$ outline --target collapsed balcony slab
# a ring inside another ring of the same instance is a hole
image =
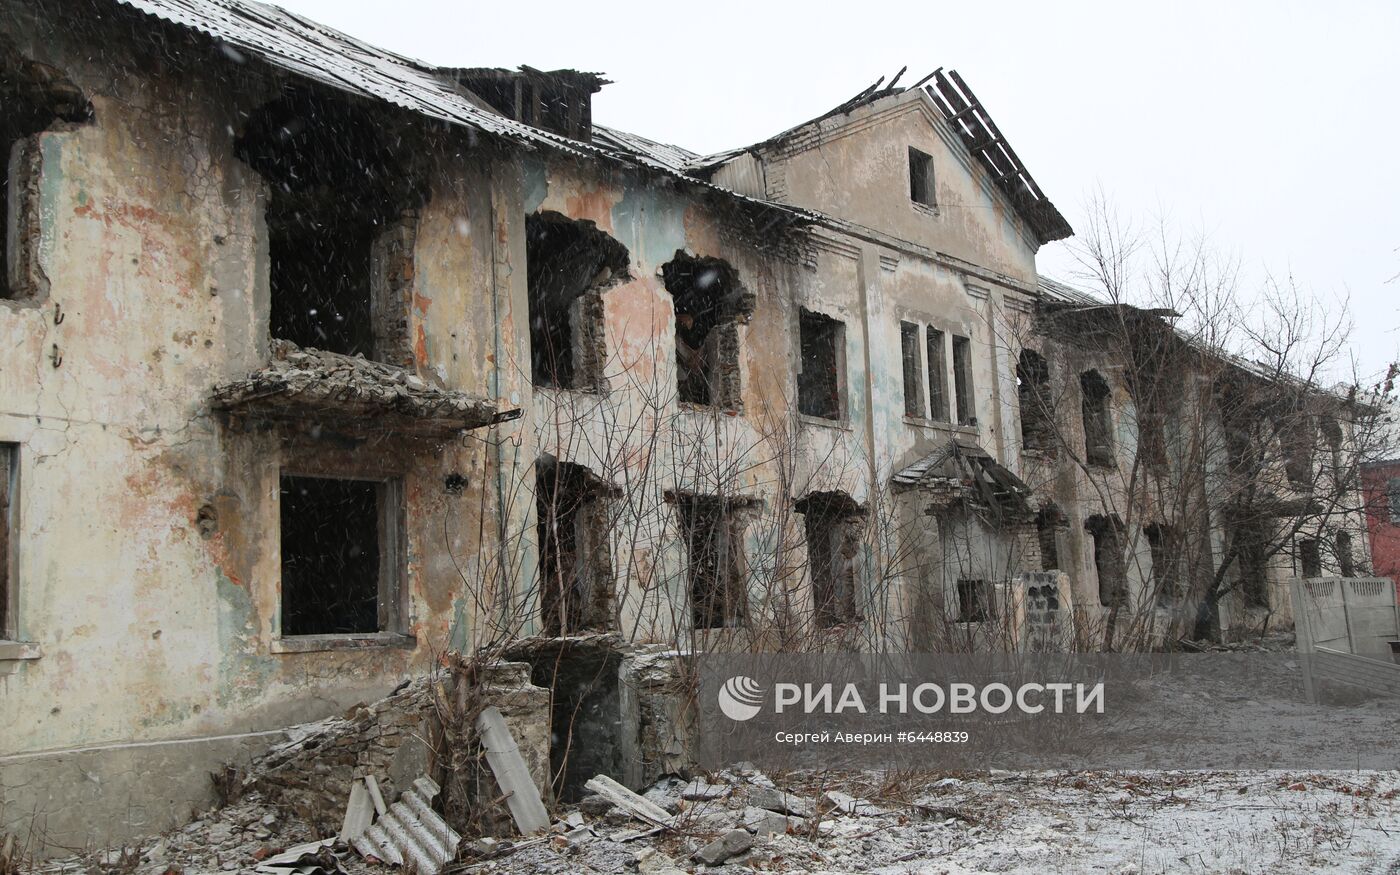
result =
[[[495,403],[435,385],[405,368],[312,348],[302,348],[286,341],[274,340],[268,365],[245,378],[214,387],[213,404],[216,409],[260,419],[287,420],[321,419],[363,429],[369,421],[376,428],[388,427],[427,436],[446,436],[503,420]]]

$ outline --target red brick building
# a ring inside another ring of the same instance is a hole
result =
[[[1362,480],[1366,503],[1372,567],[1376,576],[1389,577],[1396,581],[1400,591],[1400,458],[1364,465],[1362,471]]]

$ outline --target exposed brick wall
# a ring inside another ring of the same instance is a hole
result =
[[[1396,581],[1397,594],[1400,594],[1400,525],[1392,522],[1387,492],[1389,480],[1400,477],[1400,459],[1368,466],[1362,470],[1362,482],[1367,511],[1367,521],[1370,546],[1370,561],[1374,575],[1388,577]]]

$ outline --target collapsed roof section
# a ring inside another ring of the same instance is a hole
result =
[[[933,495],[936,505],[948,506],[960,502],[980,512],[986,513],[999,523],[1029,519],[1037,509],[1029,486],[977,443],[968,439],[955,437],[939,448],[893,474],[890,481],[894,487],[921,489]]]
[[[1044,276],[1038,278],[1038,295],[1042,311],[1048,318],[1041,329],[1066,339],[1082,342],[1093,339],[1095,335],[1121,339],[1148,340],[1165,337],[1201,360],[1217,362],[1239,380],[1288,389],[1301,396],[1309,396],[1331,404],[1356,404],[1355,387],[1342,384],[1329,389],[1286,372],[1283,360],[1270,364],[1230,352],[1178,325],[1175,320],[1182,315],[1170,308],[1143,307],[1118,300],[1110,300]]]
[[[821,218],[816,213],[738,194],[678,170],[671,162],[628,148],[613,138],[598,145],[522,121],[469,90],[463,80],[500,82],[517,75],[523,83],[553,81],[566,91],[592,93],[607,82],[596,74],[573,71],[542,72],[524,66],[518,73],[478,68],[440,68],[380,49],[293,13],[253,0],[114,0],[120,4],[212,39],[233,63],[249,55],[279,69],[324,86],[393,105],[434,121],[476,131],[528,149],[540,148],[647,169],[710,192],[731,203],[763,214],[762,226],[814,223]]]
[[[609,82],[598,74],[571,70],[542,71],[523,65],[517,70],[494,68],[470,68],[442,71],[500,114],[517,121],[580,141],[592,140],[592,118],[591,97]]]
[[[374,362],[365,359],[298,346],[287,341],[274,340],[270,363],[246,378],[214,387],[213,395],[215,408],[258,418],[275,420],[321,418],[361,429],[367,421],[376,429],[388,428],[421,436],[450,436],[461,431],[492,424],[502,419],[493,403],[459,392],[433,385],[402,367]]]

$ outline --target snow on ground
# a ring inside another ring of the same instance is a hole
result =
[[[1400,875],[1400,772],[1061,772],[925,775],[795,773],[775,777],[780,787],[814,803],[834,789],[869,801],[889,813],[865,816],[829,811],[793,823],[789,833],[754,837],[752,849],[707,869],[690,858],[696,850],[760,812],[751,805],[771,779],[753,771],[712,777],[728,789],[724,798],[702,801],[682,800],[680,781],[661,784],[648,797],[680,813],[681,830],[622,843],[607,837],[640,825],[617,810],[584,816],[589,828],[481,858],[468,843],[456,871],[511,873],[591,873],[766,872],[873,873],[877,875],[1076,872],[1129,873],[1289,873],[1334,872]],[[252,871],[259,860],[287,845],[317,838],[295,819],[285,819],[252,799],[210,814],[188,826],[119,851],[107,850],[44,865],[38,872],[185,873]],[[343,865],[349,873],[386,872],[342,850]]]

